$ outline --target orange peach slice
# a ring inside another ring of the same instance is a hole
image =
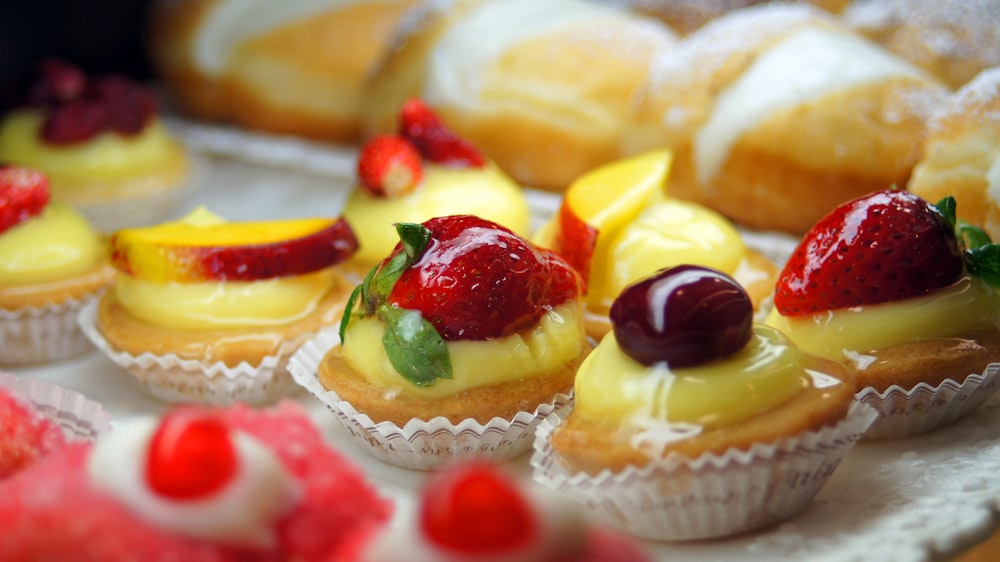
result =
[[[254,222],[228,223],[206,211],[200,209],[179,221],[148,227],[125,229],[116,232],[109,241],[112,264],[120,271],[134,277],[156,282],[248,281],[305,274],[331,266],[351,256],[359,245],[349,224],[341,218],[312,218]]]

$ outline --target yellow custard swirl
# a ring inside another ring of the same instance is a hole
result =
[[[863,359],[866,352],[899,344],[927,339],[979,334],[1000,329],[1000,316],[996,312],[1000,307],[1000,293],[978,278],[966,276],[951,286],[928,295],[902,301],[835,310],[813,315],[786,318],[773,309],[766,322],[783,332],[807,353],[838,361]]]
[[[51,203],[38,215],[14,226],[0,235],[0,286],[17,287],[51,282],[69,278],[92,270],[105,254],[104,242],[83,216],[73,208],[59,203]]]
[[[502,338],[482,341],[462,340],[446,342],[454,376],[450,379],[439,379],[431,386],[419,387],[398,374],[389,361],[382,344],[384,325],[376,316],[352,318],[345,335],[343,354],[345,359],[352,369],[374,385],[392,392],[400,392],[427,399],[438,399],[475,387],[527,378],[551,372],[580,355],[585,345],[581,311],[578,302],[562,304],[546,314],[534,330],[515,334]]]
[[[114,182],[146,177],[166,175],[173,181],[179,181],[187,172],[187,157],[182,145],[171,136],[160,120],[155,120],[136,135],[124,136],[111,132],[104,132],[85,142],[69,144],[53,144],[44,141],[39,134],[43,121],[43,114],[37,110],[19,110],[6,116],[0,126],[0,159],[41,169],[49,176],[54,191],[59,192],[62,188],[93,184],[97,180]]]
[[[762,324],[756,324],[750,341],[742,350],[729,357],[699,366],[673,369],[662,363],[649,366],[636,362],[621,350],[612,332],[608,333],[580,367],[576,378],[574,415],[600,425],[641,428],[672,426],[681,431],[692,428],[696,431],[732,425],[781,405],[812,384],[810,373],[803,368],[803,354],[778,331]]]
[[[484,168],[451,168],[425,164],[422,183],[411,193],[399,198],[376,197],[360,187],[353,190],[344,207],[343,214],[354,230],[361,247],[353,258],[361,263],[374,264],[391,253],[399,239],[393,225],[397,222],[421,223],[432,218],[457,214],[471,214],[500,224],[523,236],[529,232],[530,211],[521,187],[503,173],[491,162]]]

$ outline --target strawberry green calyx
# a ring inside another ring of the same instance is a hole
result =
[[[993,243],[988,234],[980,227],[956,218],[956,211],[957,205],[953,196],[948,196],[939,201],[935,206],[942,214],[948,224],[955,228],[957,237],[962,248],[962,253],[969,273],[979,277],[994,287],[1000,287],[1000,244]]]
[[[432,386],[438,378],[452,379],[451,361],[445,342],[433,325],[424,318],[419,311],[404,309],[389,302],[389,295],[404,271],[418,260],[430,242],[431,232],[423,225],[411,223],[398,223],[395,227],[400,238],[402,251],[397,252],[371,270],[363,281],[350,295],[340,326],[340,340],[344,342],[347,328],[353,315],[364,316],[376,315],[384,324],[383,347],[390,362],[399,374],[419,387]]]

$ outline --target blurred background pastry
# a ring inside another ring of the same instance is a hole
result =
[[[408,97],[422,97],[456,133],[470,141],[522,185],[560,191],[584,171],[617,158],[635,88],[641,83],[655,54],[672,49],[676,36],[663,22],[605,4],[579,0],[507,0],[460,0],[432,3],[398,32],[387,54],[373,74],[363,124],[366,135],[394,131],[399,107]]]
[[[905,185],[920,154],[926,119],[944,100],[949,90],[916,66],[836,24],[831,15],[807,5],[773,3],[733,11],[684,38],[675,50],[658,60],[639,99],[635,130],[628,135],[627,152],[663,146],[673,149],[676,157],[668,193],[702,203],[749,227],[801,233],[837,204],[873,190]]]
[[[362,104],[364,79],[384,46],[387,37],[408,8],[416,4],[416,0],[343,1],[339,0],[294,0],[278,2],[254,0],[152,0],[149,17],[149,54],[154,68],[170,96],[186,114],[202,119],[231,122],[254,129],[334,141],[354,141],[358,131],[358,114]]]
[[[768,2],[773,0],[607,0],[608,2],[623,5],[640,12],[659,18],[680,34],[687,34],[699,28],[714,19],[734,10],[754,5]],[[792,0],[808,3],[837,14],[849,4],[851,0]]]

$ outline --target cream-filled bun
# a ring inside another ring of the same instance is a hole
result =
[[[716,18],[722,16],[731,11],[758,4],[767,2],[772,0],[612,0],[613,2],[625,5],[637,11],[660,18],[672,28],[683,34],[692,32]],[[851,0],[790,0],[810,3],[833,13],[838,13],[849,4]]]
[[[985,71],[951,96],[947,104],[934,114],[929,123],[924,156],[915,168],[907,189],[934,203],[950,194],[956,198],[959,218],[984,227],[993,240],[1000,240],[1000,66]]]
[[[945,100],[948,90],[921,69],[836,24],[829,15],[805,5],[769,4],[739,10],[717,19],[686,38],[673,53],[657,61],[639,101],[635,131],[627,136],[629,153],[656,145],[674,149],[675,161],[669,189],[673,195],[702,203],[749,227],[801,233],[839,203],[875,190],[905,185],[918,158],[928,115]]]
[[[149,35],[151,59],[166,90],[184,112],[201,119],[232,122],[255,129],[336,141],[354,140],[358,135],[358,114],[363,101],[363,85],[369,70],[380,54],[392,29],[417,0],[280,0],[155,0],[150,10]]]
[[[455,132],[470,141],[522,185],[560,191],[583,172],[617,158],[635,88],[644,80],[649,63],[657,53],[673,49],[676,35],[660,21],[600,3],[577,0],[456,0],[435,3],[401,28],[385,58],[372,75],[363,122],[364,132],[369,135],[395,130],[399,106],[409,97],[422,97]]]

